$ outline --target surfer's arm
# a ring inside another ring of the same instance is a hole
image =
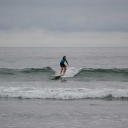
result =
[[[66,61],[67,65],[69,65],[67,59]]]

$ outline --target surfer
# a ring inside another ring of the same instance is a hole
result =
[[[63,75],[64,75],[66,71],[66,67],[68,67],[64,64],[66,61],[67,65],[69,65],[66,59],[66,56],[63,56],[62,60],[60,61],[60,65],[61,69],[60,73],[61,75],[63,71],[64,72]]]

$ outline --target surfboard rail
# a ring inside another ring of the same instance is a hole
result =
[[[56,74],[52,76],[56,77],[60,77],[64,75],[62,74]]]

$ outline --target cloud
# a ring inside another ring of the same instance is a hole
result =
[[[24,30],[35,28],[39,28],[46,29],[53,31],[75,32],[82,31],[128,31],[128,25],[127,27],[128,21],[128,9],[126,5],[128,5],[128,2],[125,0],[119,1],[121,0],[109,0],[105,1],[99,0],[92,1],[88,0],[56,0],[30,0],[21,1],[19,0],[1,0],[0,9],[1,14],[0,15],[0,19],[5,19],[0,22],[0,29],[3,30],[23,29]]]
[[[126,0],[94,0],[95,1],[87,0],[0,0],[0,47],[127,47],[128,35],[128,9],[127,4],[128,6],[128,1]]]

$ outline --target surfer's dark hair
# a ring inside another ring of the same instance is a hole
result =
[[[64,60],[66,56],[63,56],[63,58]]]

